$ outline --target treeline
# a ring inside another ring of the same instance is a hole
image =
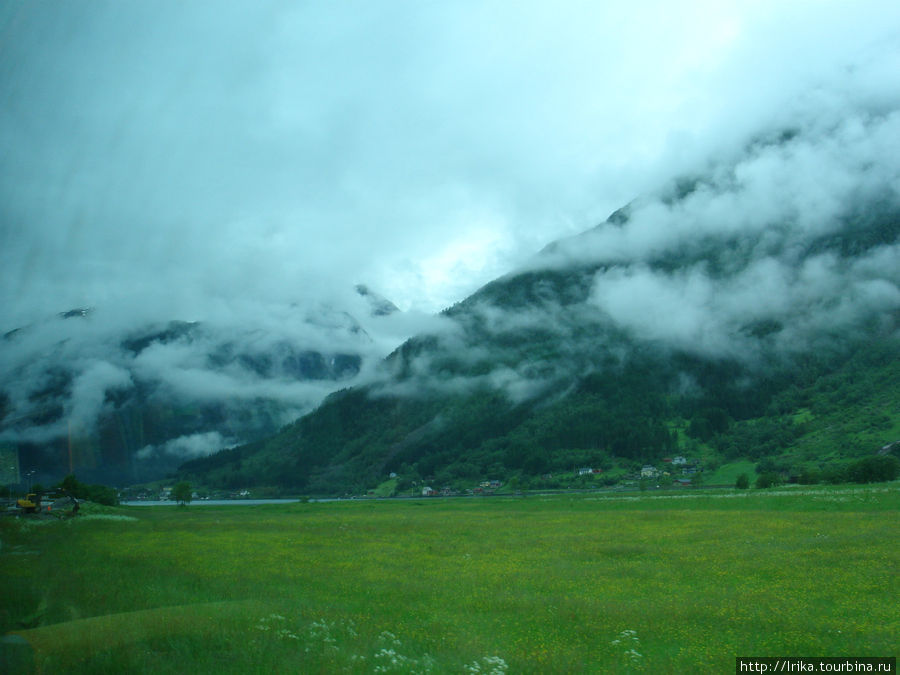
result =
[[[78,481],[74,474],[69,474],[55,486],[58,489],[64,490],[70,495],[79,500],[84,500],[106,505],[114,506],[119,504],[118,492],[113,488],[104,485],[94,484],[86,484]]]
[[[758,488],[767,488],[779,485],[785,482],[806,485],[823,483],[838,484],[852,483],[863,484],[893,481],[900,476],[900,460],[894,455],[878,455],[864,458],[842,465],[832,465],[821,471],[813,469],[804,469],[797,473],[789,475],[785,481],[785,472],[779,469],[775,461],[768,459],[760,463],[756,468],[758,475],[754,484]],[[751,486],[748,474],[741,474],[736,481],[736,487],[743,490]]]

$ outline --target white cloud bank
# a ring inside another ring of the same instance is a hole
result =
[[[755,322],[777,322],[780,326],[772,346],[780,352],[808,349],[820,337],[855,327],[871,317],[889,317],[900,308],[900,246],[895,239],[900,208],[900,111],[868,108],[858,102],[855,109],[845,100],[842,119],[827,120],[830,110],[793,119],[792,138],[754,146],[738,162],[713,167],[693,192],[674,203],[666,199],[643,199],[632,206],[629,220],[621,226],[606,225],[560,245],[548,257],[556,264],[593,261],[607,264],[594,278],[593,302],[620,325],[630,329],[639,337],[665,342],[688,351],[717,355],[753,356],[759,345],[747,331]],[[680,259],[684,262],[673,270],[661,262]]]

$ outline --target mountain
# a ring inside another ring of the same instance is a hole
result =
[[[0,389],[0,445],[17,450],[22,472],[34,471],[52,480],[73,469],[84,480],[123,484],[163,477],[186,459],[267,436],[316,405],[334,388],[345,386],[384,354],[363,326],[373,317],[387,317],[398,310],[393,304],[364,287],[358,287],[347,309],[311,304],[285,307],[275,316],[260,315],[256,324],[230,315],[203,321],[146,322],[139,318],[118,317],[103,309],[76,308],[5,334],[0,343],[0,366],[4,375]]]
[[[728,461],[764,461],[788,475],[815,472],[873,452],[900,438],[900,333],[900,166],[892,153],[873,140],[900,133],[900,116],[876,114],[823,128],[792,129],[755,138],[737,154],[629,204],[597,227],[547,247],[524,267],[489,284],[441,314],[443,328],[408,340],[382,363],[377,379],[332,394],[315,410],[268,438],[185,463],[179,472],[186,478],[222,488],[263,485],[317,494],[355,493],[373,488],[395,473],[400,485],[462,486],[493,478],[532,486],[557,484],[547,476],[593,466],[615,476],[683,454],[709,469]]]

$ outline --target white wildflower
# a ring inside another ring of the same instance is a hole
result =
[[[395,649],[388,647],[382,647],[379,651],[375,653],[373,658],[377,665],[372,672],[381,673],[417,673],[426,674],[432,672],[435,662],[428,654],[419,659],[412,658],[399,653]]]
[[[488,673],[488,675],[503,675],[507,672],[508,666],[504,659],[498,656],[487,656],[482,658],[464,666],[465,670],[470,673]]]
[[[88,514],[90,515],[78,516],[78,522],[83,522],[89,520],[104,520],[109,521],[132,522],[138,521],[138,518],[132,516],[113,514]]]
[[[397,636],[391,632],[385,630],[380,633],[378,637],[380,642],[399,647],[403,645]]]

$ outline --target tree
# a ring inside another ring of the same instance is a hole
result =
[[[895,457],[888,455],[867,457],[852,463],[846,468],[846,477],[850,482],[859,483],[885,482],[895,480],[900,472],[900,463]]]
[[[84,494],[84,486],[78,481],[74,474],[68,474],[57,486],[69,493],[74,497],[84,499],[86,499],[88,495]]]
[[[750,484],[749,477],[747,473],[742,473],[737,477],[735,485],[736,489],[748,489]]]
[[[192,492],[190,484],[183,480],[175,485],[172,490],[172,495],[176,501],[183,505],[189,503],[192,497]]]
[[[841,466],[833,465],[825,468],[821,474],[823,482],[834,484],[838,484],[843,483],[847,480],[845,468]]]
[[[79,500],[85,500],[101,504],[113,506],[118,505],[119,501],[116,489],[107,486],[96,484],[89,485],[79,482],[74,474],[69,474],[56,486],[62,489],[71,496]]]
[[[764,472],[758,476],[755,484],[756,488],[763,489],[779,485],[781,482],[780,476],[775,472]]]
[[[810,485],[818,483],[822,480],[822,475],[817,470],[808,468],[802,468],[797,477],[797,482],[802,485]]]

